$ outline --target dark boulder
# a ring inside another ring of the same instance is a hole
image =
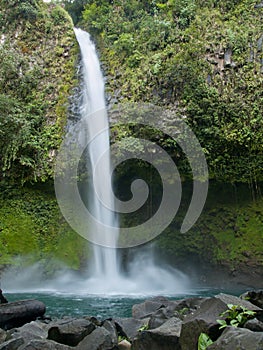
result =
[[[145,301],[145,302],[138,304],[133,305],[132,310],[132,316],[137,319],[140,319],[149,317],[157,310],[162,307],[166,307],[173,302],[164,297],[160,296]]]
[[[247,300],[251,303],[263,309],[263,290],[256,290],[254,291],[249,291],[241,295],[241,298],[245,300]]]
[[[131,348],[133,350],[180,350],[181,348],[179,343],[179,339],[181,328],[182,321],[180,319],[172,317],[159,327],[151,330],[142,331],[134,341]]]
[[[23,338],[19,337],[21,338],[11,339],[5,342],[0,345],[0,350],[17,350],[20,346],[24,344],[24,342]]]
[[[214,297],[208,299],[204,301],[196,311],[191,314],[186,316],[182,325],[182,329],[180,339],[180,343],[183,350],[196,349],[200,333],[204,332],[210,336],[212,340],[216,340],[221,334],[223,330],[219,330],[219,325],[217,321],[220,317],[219,315],[223,312],[228,309],[227,304],[230,304],[243,306],[250,310],[258,311],[262,311],[261,309],[247,301],[234,296],[229,295],[221,293]]]
[[[19,348],[18,350],[70,350],[73,348],[68,346],[57,343],[51,340],[33,340]]]
[[[73,319],[69,319],[61,320],[56,323],[52,325],[48,332],[48,339],[53,340],[59,343],[71,346],[75,346],[96,328],[94,324],[88,320],[83,318],[81,319]]]
[[[246,328],[254,332],[263,332],[263,322],[259,321],[259,320],[255,318],[250,320],[249,320],[244,324],[244,328]]]
[[[116,345],[117,347],[117,342],[114,341],[114,338],[110,332],[103,327],[98,327],[90,334],[85,337],[78,345],[75,349],[78,350],[108,350],[113,349]]]
[[[39,317],[43,316],[46,310],[45,304],[40,301],[36,300],[24,300],[20,301],[4,304],[0,304],[0,327],[6,330],[12,328],[19,327],[27,323],[35,320]]]
[[[219,338],[211,345],[207,347],[207,350],[232,350],[236,349],[241,350],[258,350],[263,349],[263,333],[253,332],[247,329],[241,328],[231,327],[227,327]]]
[[[6,339],[7,335],[5,331],[0,328],[0,344],[1,344],[6,341]]]
[[[130,340],[132,340],[138,335],[140,328],[146,325],[148,323],[144,320],[143,320],[132,318],[117,318],[113,321],[115,322],[118,333],[119,334],[124,337]]]

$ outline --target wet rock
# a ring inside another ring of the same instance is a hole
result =
[[[68,346],[57,343],[51,340],[33,340],[19,348],[18,350],[69,350],[73,348]]]
[[[117,342],[113,344],[113,338],[110,332],[103,327],[100,327],[95,329],[92,333],[85,337],[78,345],[75,349],[78,350],[108,350],[114,348],[114,346],[117,346]]]
[[[0,343],[1,345],[4,341],[5,343],[6,337],[7,335],[5,331],[0,328]]]
[[[248,329],[254,332],[263,332],[263,322],[259,321],[259,320],[255,318],[250,320],[249,320],[244,324],[244,328]]]
[[[197,346],[198,340],[200,333],[204,332],[210,336],[212,340],[216,340],[221,334],[223,330],[219,330],[219,325],[217,321],[220,317],[219,315],[223,312],[228,309],[228,304],[238,305],[243,306],[250,310],[257,311],[261,311],[261,309],[247,301],[234,296],[229,295],[221,293],[212,298],[205,300],[196,311],[191,314],[186,316],[182,325],[182,329],[180,339],[180,343],[183,350],[195,349]]]
[[[182,321],[177,318],[173,317],[167,321],[159,327],[152,330],[142,331],[139,335],[134,341],[131,348],[133,350],[150,350],[148,349],[155,350],[180,350],[181,348],[179,343],[179,339],[181,328]]]
[[[137,319],[141,319],[144,318],[149,317],[157,310],[162,307],[166,307],[172,302],[167,299],[167,298],[161,296],[146,300],[146,301],[142,303],[133,305],[132,310],[132,316]]]
[[[59,343],[71,346],[75,346],[89,334],[95,329],[95,325],[87,319],[68,319],[59,321],[59,322],[51,327],[48,332],[48,339],[53,340]]]
[[[47,337],[47,330],[42,329],[44,328],[42,327],[46,325],[41,326],[40,322],[33,321],[19,328],[16,328],[11,330],[7,332],[7,339],[12,339],[23,338],[25,344],[32,340],[42,339],[46,339]]]
[[[104,327],[111,335],[112,339],[112,343],[115,344],[116,344],[118,340],[118,336],[116,326],[114,321],[110,320],[106,320],[102,323],[102,327]]]
[[[118,333],[122,336],[125,337],[130,340],[132,340],[138,335],[139,331],[140,328],[147,324],[147,321],[133,318],[117,318],[114,320],[115,322]]]
[[[236,349],[241,350],[250,350],[263,349],[263,333],[253,332],[247,329],[241,328],[231,327],[227,327],[219,338],[211,345],[207,347],[207,350],[232,350]]]
[[[46,309],[44,304],[40,301],[36,300],[23,300],[21,301],[13,302],[6,304],[0,304],[0,327],[7,330],[15,327],[19,327],[27,323],[35,320],[39,317],[42,317],[44,314]]]
[[[0,350],[17,350],[20,346],[24,344],[24,342],[23,338],[18,338],[14,339],[11,339],[5,342],[0,345]]]
[[[251,303],[263,309],[263,290],[255,290],[253,291],[249,291],[241,295],[241,299],[246,300],[247,300]]]

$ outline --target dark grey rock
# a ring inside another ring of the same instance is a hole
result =
[[[246,328],[254,332],[263,332],[263,322],[259,321],[259,320],[255,318],[250,320],[249,320],[244,324],[244,328]]]
[[[75,349],[78,350],[108,350],[114,348],[114,346],[117,346],[117,343],[113,343],[112,340],[112,336],[110,332],[103,327],[100,327],[95,329],[92,333],[85,337],[78,345]]]
[[[57,342],[63,344],[71,346],[75,346],[89,334],[95,329],[95,325],[87,319],[68,319],[59,321],[59,322],[51,327],[48,332],[48,338]]]
[[[219,338],[211,345],[207,347],[207,350],[259,350],[263,349],[263,333],[253,332],[247,329],[241,328],[231,327],[227,327]]]
[[[150,318],[149,323],[149,329],[154,329],[159,327],[163,324],[169,319],[177,315],[178,315],[177,308],[177,304],[175,303],[171,305],[169,305],[166,307],[161,308],[154,313],[153,314]]]
[[[249,291],[241,295],[241,299],[246,300],[247,300],[251,303],[263,309],[263,290],[252,290],[254,291]]]
[[[0,345],[0,350],[17,350],[23,343],[24,345],[24,341],[23,338],[18,338],[14,339],[11,339],[5,342]]]
[[[149,317],[157,310],[162,307],[164,307],[168,306],[171,302],[166,298],[161,296],[146,300],[146,301],[142,303],[133,305],[132,310],[132,316],[137,319],[141,319],[144,318]]]
[[[0,344],[1,344],[6,341],[6,339],[7,335],[5,331],[0,328]]]
[[[28,343],[24,345],[20,346],[18,350],[70,350],[73,348],[68,346],[57,343],[51,340],[33,340]]]
[[[44,304],[40,301],[36,300],[23,300],[21,301],[13,302],[5,304],[0,304],[0,327],[7,330],[12,328],[19,327],[27,323],[35,320],[39,317],[42,317],[44,314],[46,309]]]
[[[133,340],[138,334],[141,327],[147,324],[148,323],[144,320],[132,318],[117,318],[114,320],[116,325],[117,330],[120,335],[125,337],[130,340]]]
[[[179,342],[182,321],[177,318],[171,318],[159,327],[152,330],[142,331],[134,341],[131,348],[133,350],[180,350],[181,348]]]
[[[47,338],[47,331],[42,328],[40,322],[33,321],[21,327],[13,329],[7,332],[7,338],[10,339],[23,338],[25,343],[29,342],[30,340],[45,339]]]
[[[106,320],[102,323],[102,327],[104,327],[111,335],[112,339],[112,343],[115,344],[118,342],[118,336],[115,324],[115,322],[111,320]]]
[[[191,314],[186,316],[183,323],[182,328],[180,339],[180,343],[183,350],[195,349],[197,346],[199,334],[203,332],[207,334],[214,340],[218,338],[221,334],[223,330],[219,330],[219,325],[217,321],[220,317],[219,315],[223,312],[228,309],[227,304],[230,304],[243,306],[250,310],[260,311],[261,309],[247,301],[234,296],[229,295],[221,293],[212,298],[205,300],[196,311]]]

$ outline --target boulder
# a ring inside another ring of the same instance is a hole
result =
[[[140,332],[139,336],[133,341],[131,349],[134,350],[180,350],[181,348],[179,342],[182,321],[178,318],[172,317],[159,327],[154,329]]]
[[[166,307],[173,302],[164,297],[160,296],[159,296],[146,301],[142,303],[133,305],[132,310],[132,316],[136,319],[141,319],[149,317],[157,310],[162,307]]]
[[[138,335],[140,328],[147,324],[148,323],[144,320],[137,319],[133,318],[116,318],[114,321],[116,325],[117,330],[120,335],[127,338],[127,339],[132,340]]]
[[[236,349],[241,350],[258,350],[263,349],[263,333],[253,332],[247,329],[241,328],[231,327],[227,327],[219,338],[211,345],[207,347],[207,350],[232,350]]]
[[[36,300],[23,300],[21,301],[13,302],[5,304],[0,304],[0,327],[6,330],[12,328],[19,327],[27,323],[35,320],[39,317],[42,317],[44,314],[46,309],[44,304],[40,301]]]
[[[249,320],[244,324],[244,328],[248,329],[254,332],[263,332],[263,322],[259,321],[259,320],[255,318],[250,320]]]
[[[5,342],[0,345],[0,350],[17,350],[20,346],[24,344],[24,342],[23,338],[18,338],[14,339],[11,339]]]
[[[4,341],[5,342],[7,335],[5,331],[0,328],[0,343],[1,345]]]
[[[24,345],[17,350],[72,350],[72,347],[68,347],[68,346],[57,343],[51,340],[31,340],[30,342]]]
[[[7,339],[10,339],[23,338],[24,342],[26,343],[30,341],[31,340],[42,339],[46,339],[47,337],[47,331],[43,329],[40,322],[33,321],[29,323],[28,323],[21,327],[13,329],[7,332]]]
[[[130,350],[131,348],[131,343],[126,340],[122,340],[122,341],[118,343],[118,350]]]
[[[112,343],[115,344],[118,342],[118,336],[116,326],[114,321],[110,320],[105,320],[104,322],[103,320],[102,327],[104,327],[111,335],[112,339]]]
[[[75,349],[78,350],[108,350],[114,348],[114,346],[117,346],[117,342],[113,342],[113,338],[111,333],[103,327],[98,327],[90,334],[85,337],[78,345]]]
[[[74,319],[70,318],[70,319],[61,320],[51,326],[51,327],[48,331],[48,339],[53,340],[59,343],[71,346],[75,346],[96,328],[94,324],[88,320],[83,318],[79,319]]]
[[[263,309],[263,290],[256,290],[254,291],[249,291],[241,295],[241,298],[245,300],[247,300],[251,303]]]
[[[207,299],[201,303],[200,307],[196,311],[191,314],[186,316],[182,325],[182,329],[180,339],[180,343],[183,350],[196,349],[200,333],[204,332],[210,336],[212,340],[216,340],[221,334],[223,330],[219,330],[219,325],[217,321],[220,317],[221,313],[228,309],[227,304],[230,304],[243,306],[250,310],[257,311],[261,311],[261,309],[247,301],[234,296],[229,295],[221,293],[212,298]]]

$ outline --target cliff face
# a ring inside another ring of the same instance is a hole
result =
[[[52,175],[52,169],[55,153],[61,141],[67,115],[68,97],[71,89],[74,85],[75,63],[77,46],[73,30],[73,23],[67,12],[57,5],[47,4],[40,0],[0,0],[0,7],[1,14],[0,19],[0,118],[1,131],[0,146],[0,158],[1,176],[0,181],[4,177],[18,182],[35,181],[44,181]]]

